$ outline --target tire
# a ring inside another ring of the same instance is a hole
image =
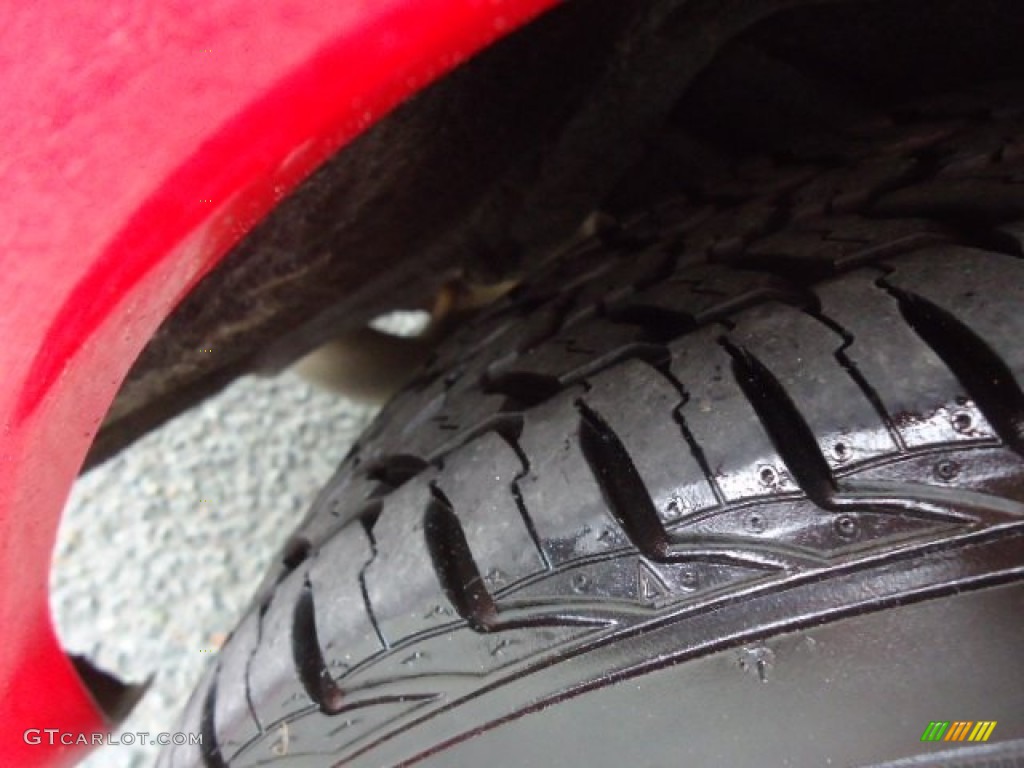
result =
[[[968,765],[1024,755],[1021,625],[1024,565],[1024,151],[1020,89],[991,108],[911,108],[889,123],[738,168],[733,177],[657,207],[566,251],[448,341],[414,383],[387,406],[326,487],[189,704],[180,730],[201,732],[204,744],[165,751],[163,766],[479,765],[868,765]],[[997,720],[991,743],[950,752],[920,741],[929,720]]]

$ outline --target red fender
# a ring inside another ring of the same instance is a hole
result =
[[[108,726],[55,638],[46,603],[50,557],[61,510],[84,455],[130,364],[174,305],[246,232],[315,167],[399,102],[497,38],[554,4],[554,0],[357,0],[332,3],[152,0],[22,3],[6,0],[0,32],[0,197],[0,431],[0,766],[70,766],[86,752],[77,734],[103,733]],[[59,729],[31,744],[26,729]]]

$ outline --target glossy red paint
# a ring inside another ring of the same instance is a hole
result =
[[[25,743],[27,728],[56,728],[67,733],[102,732],[106,725],[54,637],[47,606],[49,561],[61,508],[86,451],[130,363],[172,307],[264,214],[324,159],[402,100],[493,40],[555,4],[555,0],[352,0],[324,3],[164,0],[19,3],[7,0],[0,36],[0,131],[5,147],[0,167],[0,434],[0,766],[68,766],[83,755],[82,747]]]

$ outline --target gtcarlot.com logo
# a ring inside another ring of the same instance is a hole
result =
[[[936,742],[941,741],[952,742],[957,741],[986,742],[991,735],[998,721],[932,721],[924,731],[920,740],[924,742]]]
[[[117,734],[70,732],[53,729],[33,729],[25,730],[23,736],[24,742],[30,745],[97,746],[108,746],[149,745],[153,746],[182,745],[202,745],[202,733],[166,732],[153,733],[147,732],[124,732]]]

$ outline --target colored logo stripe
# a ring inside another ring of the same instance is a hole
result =
[[[998,721],[931,721],[923,732],[920,741],[925,742],[935,742],[939,741],[958,742],[966,740],[977,742],[984,742],[988,740]]]
[[[979,721],[971,733],[968,740],[971,741],[983,742],[988,740],[996,725],[996,721]]]
[[[951,726],[944,739],[944,741],[962,741],[968,733],[968,729],[974,724],[970,721],[954,721]]]

